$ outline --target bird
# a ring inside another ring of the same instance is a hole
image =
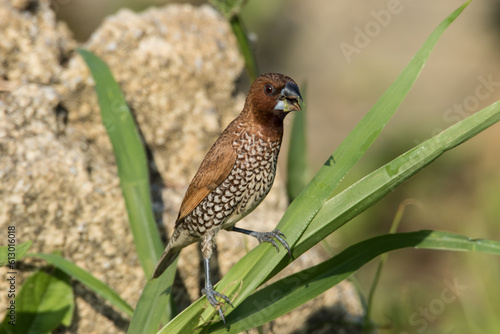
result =
[[[285,117],[289,112],[301,110],[302,97],[297,84],[291,77],[277,73],[267,73],[257,77],[251,85],[242,111],[225,129],[210,149],[201,163],[183,198],[172,235],[153,273],[153,279],[158,278],[177,257],[181,249],[199,240],[204,261],[205,286],[202,292],[213,307],[218,310],[220,318],[226,324],[221,306],[226,301],[232,306],[230,298],[214,290],[209,273],[209,263],[214,247],[214,238],[221,229],[243,233],[255,237],[260,243],[269,242],[279,251],[276,240],[286,249],[291,258],[291,251],[283,233],[276,229],[270,232],[257,232],[236,227],[236,223],[255,209],[269,193],[275,178],[278,155],[281,147]],[[217,297],[224,301],[218,302]]]

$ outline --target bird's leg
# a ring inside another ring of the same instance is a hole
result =
[[[230,300],[227,296],[216,291],[214,289],[210,279],[209,268],[209,258],[204,258],[204,268],[206,277],[205,284],[205,288],[201,292],[206,295],[207,299],[212,306],[217,309],[220,317],[226,326],[225,318],[222,309],[222,302],[217,301],[216,297],[222,298],[232,306],[233,306]]]
[[[285,235],[280,231],[276,229],[270,232],[257,232],[240,228],[233,226],[232,231],[241,233],[255,237],[260,242],[258,243],[264,242],[268,242],[275,246],[279,253],[279,249],[274,239],[277,239],[284,247],[288,252],[291,259],[292,255],[288,244],[285,240]]]

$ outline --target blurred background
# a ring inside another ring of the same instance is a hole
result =
[[[462,4],[463,0],[430,1],[394,0],[351,1],[249,0],[241,16],[253,39],[260,72],[283,72],[302,84],[307,83],[307,121],[309,156],[311,175],[315,172],[355,125],[396,78],[432,31],[445,17]],[[442,36],[408,97],[367,154],[341,184],[343,188],[445,128],[500,99],[500,0],[483,0],[472,2]],[[373,320],[380,324],[380,333],[500,333],[500,284],[500,258],[482,254],[411,250],[404,250],[390,254],[375,296]],[[339,230],[325,241],[335,253],[363,239],[388,232],[399,206],[410,198],[412,204],[406,207],[399,231],[430,229],[450,231],[476,238],[500,239],[499,219],[500,178],[498,148],[500,125],[497,124],[458,148],[446,153],[434,163],[399,187],[372,208]],[[137,11],[154,6],[166,5],[170,1],[150,0],[53,0],[53,6],[60,20],[65,21],[79,41],[84,43],[105,17],[125,7]],[[373,260],[354,276],[362,293],[366,297],[378,262]],[[285,152],[280,157],[282,170],[287,160]],[[248,78],[242,76],[242,89],[248,86]],[[200,5],[206,1],[180,1]]]

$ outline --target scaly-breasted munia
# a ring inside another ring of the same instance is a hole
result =
[[[230,303],[227,296],[214,291],[209,274],[209,262],[214,245],[214,238],[220,229],[244,233],[255,237],[261,242],[270,242],[278,249],[275,238],[291,253],[282,233],[278,229],[271,232],[255,232],[235,227],[235,224],[258,206],[269,192],[274,181],[278,156],[282,141],[284,117],[291,111],[301,110],[298,99],[302,99],[297,84],[291,78],[281,74],[271,73],[258,76],[251,86],[242,111],[236,119],[231,122],[208,152],[191,182],[183,199],[173,234],[153,274],[153,278],[158,278],[175,259],[183,247],[200,240],[206,278],[203,292],[212,306],[218,308],[217,296]],[[219,316],[225,322],[222,310],[219,306]]]

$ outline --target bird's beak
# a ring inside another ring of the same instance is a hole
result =
[[[302,102],[302,98],[300,94],[298,86],[295,83],[287,82],[285,87],[283,88],[279,97],[278,96],[276,107],[275,105],[275,110],[281,110],[285,112],[296,111],[301,110],[299,102],[299,98]]]

